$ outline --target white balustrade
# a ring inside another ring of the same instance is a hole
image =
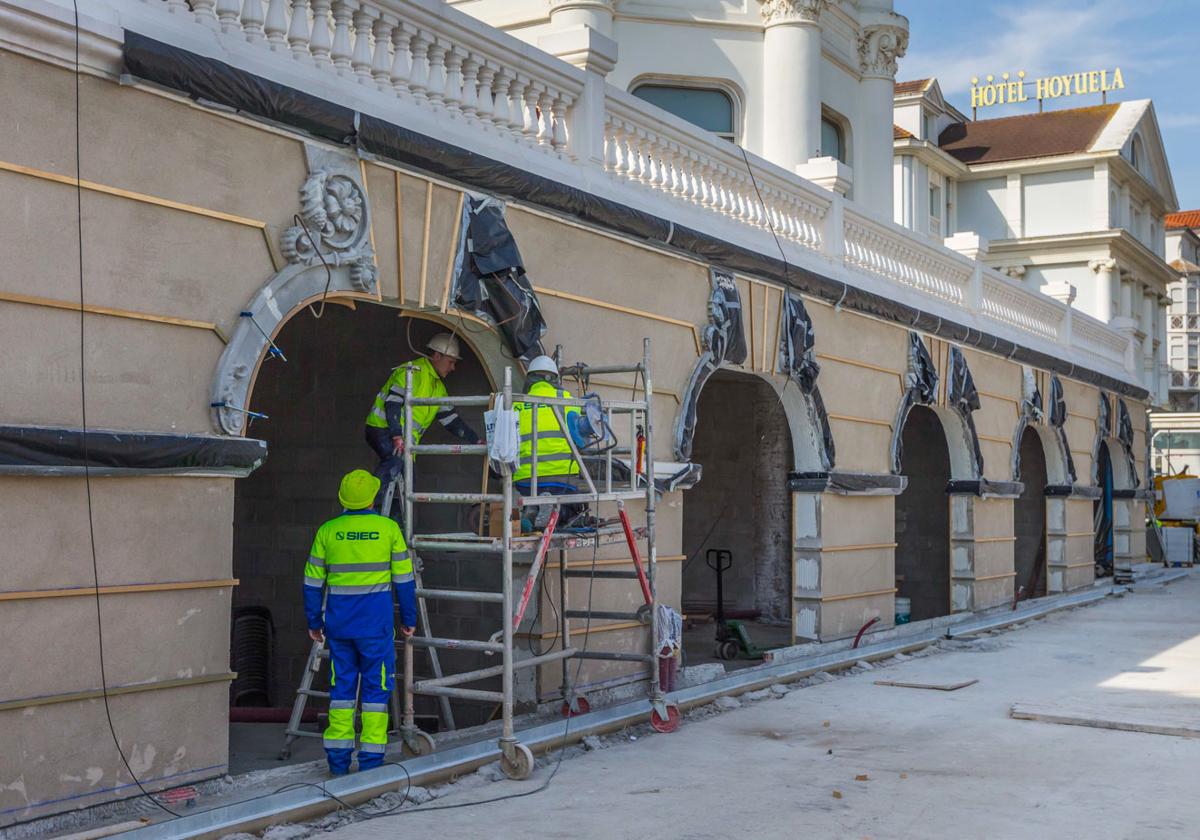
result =
[[[560,164],[603,167],[615,197],[636,206],[635,193],[646,197],[642,206],[670,217],[669,201],[690,209],[687,224],[697,224],[720,236],[731,236],[734,226],[774,235],[783,244],[827,262],[836,276],[858,271],[939,303],[962,308],[964,321],[985,330],[1034,336],[1033,346],[1071,348],[1087,362],[1112,370],[1125,369],[1129,340],[1115,330],[970,259],[868,213],[848,201],[617,88],[603,85],[603,111],[576,113],[588,78],[585,72],[487,26],[437,0],[189,0],[148,0],[135,6],[143,10],[161,9],[172,28],[194,24],[214,31],[208,37],[233,40],[267,58],[271,56],[338,84],[362,85],[363,95],[389,98],[398,107],[423,109],[488,132],[493,142],[516,143],[527,153],[549,155],[564,182],[573,178]],[[764,239],[762,251],[774,257],[774,246]],[[470,148],[471,135],[464,132],[459,144]],[[536,162],[526,159],[520,165],[536,171]],[[107,0],[120,6],[133,0]],[[386,107],[374,112],[386,118]]]

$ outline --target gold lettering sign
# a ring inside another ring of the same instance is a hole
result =
[[[1111,70],[1087,71],[1042,77],[1032,81],[1026,81],[1026,72],[1022,70],[1013,78],[1005,71],[998,80],[992,75],[986,76],[982,83],[979,77],[971,78],[971,108],[976,108],[1023,102],[1032,98],[1040,101],[1068,96],[1097,93],[1106,94],[1110,91],[1119,90],[1125,87],[1120,67]],[[1030,97],[1027,87],[1032,87],[1035,95]]]

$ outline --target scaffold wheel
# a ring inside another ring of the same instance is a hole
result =
[[[589,702],[586,697],[580,696],[575,698],[573,709],[571,701],[564,701],[561,709],[563,717],[573,717],[589,713],[591,711]]]
[[[657,731],[661,733],[669,733],[673,732],[678,728],[681,717],[677,706],[673,705],[666,706],[667,715],[666,720],[662,718],[657,709],[653,709],[650,719],[651,726]]]
[[[432,754],[435,750],[435,742],[430,734],[418,729],[403,736],[402,741],[402,751],[405,757],[419,757]]]
[[[501,768],[511,780],[522,780],[528,778],[534,767],[534,758],[531,750],[526,746],[520,743],[512,743],[512,758],[507,754],[502,752],[500,760]]]

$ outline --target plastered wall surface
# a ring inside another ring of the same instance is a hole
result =
[[[213,371],[240,310],[277,268],[279,232],[291,222],[307,172],[303,142],[156,94],[83,77],[83,177],[124,193],[83,192],[85,302],[175,320],[172,324],[89,313],[85,318],[89,426],[162,432],[213,432],[209,407]],[[671,434],[707,319],[708,267],[517,207],[506,211],[549,324],[546,345],[563,344],[565,358],[599,364],[637,360],[644,335],[653,337],[655,458],[672,459]],[[79,300],[73,188],[39,176],[74,173],[73,76],[62,70],[0,51],[0,89],[8,118],[0,123],[0,162],[31,169],[32,173],[0,172],[3,277],[0,295],[37,297],[69,307]],[[94,479],[92,486],[101,585],[225,580],[234,576],[234,481],[191,477]],[[795,592],[798,628],[803,610],[812,609],[812,635],[828,639],[851,635],[873,616],[891,624],[895,579],[893,497],[823,495],[808,500],[814,534],[796,532],[794,581],[758,580],[755,599]],[[905,329],[807,300],[816,329],[821,388],[837,448],[837,471],[886,473],[907,348]],[[32,802],[95,802],[123,782],[96,700],[83,700],[0,713],[0,780],[21,778],[23,787],[0,790],[0,824],[64,806]],[[226,587],[101,596],[107,632],[137,642],[110,654],[110,682],[200,678],[228,669],[229,603],[262,595],[269,584],[246,577],[241,591]],[[365,166],[381,294],[388,304],[424,302],[441,307],[461,192],[373,162]],[[0,423],[79,426],[79,313],[0,298]],[[0,518],[23,524],[6,532],[7,594],[93,584],[81,480],[0,477]],[[119,734],[147,780],[171,784],[224,771],[227,688],[224,681],[113,698]],[[347,362],[295,398],[317,407],[290,432],[296,441],[336,436],[337,441],[285,464],[273,479],[311,485],[290,497],[273,551],[302,553],[329,505],[327,484],[344,465],[371,460],[361,441],[362,393],[374,389],[381,370]],[[96,688],[95,650],[43,643],[60,628],[90,639],[95,601],[82,596],[36,602],[12,597],[0,603],[0,631],[45,656],[15,658],[6,699]],[[983,405],[975,415],[988,478],[1006,480],[1021,369],[999,358],[966,350]],[[998,577],[976,585],[974,608],[1011,598],[1012,502],[985,501],[975,506],[975,533],[995,543],[975,542],[972,575]],[[678,607],[683,596],[684,518],[690,494],[709,492],[703,485],[661,498],[658,517],[659,589],[664,601]],[[774,362],[780,289],[744,276],[738,280],[748,318],[748,372],[770,375]],[[1091,500],[1071,498],[1063,504],[1061,590],[1091,584]],[[1069,413],[1066,430],[1081,484],[1090,483],[1097,390],[1063,378]],[[627,609],[636,606],[637,588],[608,581],[594,590],[594,609]],[[592,634],[598,649],[628,650],[644,646],[644,628],[625,627]],[[446,585],[480,586],[488,571],[465,564],[431,566],[430,585],[442,572]],[[621,663],[587,663],[579,679],[584,686],[631,679],[636,671]],[[469,636],[489,617],[456,606],[435,615]],[[539,596],[540,618],[527,634],[553,634],[547,593],[558,588],[553,568]],[[400,360],[357,334],[347,349],[381,364]],[[1137,502],[1126,513],[1131,558],[1144,553]],[[1144,458],[1145,411],[1128,400],[1135,428],[1135,455]],[[632,376],[592,382],[609,396],[628,396]],[[558,690],[557,667],[546,667],[535,689],[544,697]],[[763,463],[787,471],[784,448],[774,440]],[[587,589],[572,581],[570,605],[582,609]],[[265,538],[254,519],[239,524],[254,541]],[[618,544],[597,552],[601,560],[628,556]],[[760,538],[750,551],[757,557],[779,547]],[[351,408],[323,414],[329,396]],[[287,622],[297,622],[299,580]],[[331,305],[329,319],[356,314]],[[181,202],[192,210],[160,206],[158,199]]]

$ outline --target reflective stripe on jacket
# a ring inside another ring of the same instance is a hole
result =
[[[395,368],[375,398],[373,406],[365,421],[366,425],[378,428],[388,428],[388,403],[403,408],[407,368],[411,366],[413,373],[413,396],[417,398],[433,398],[444,397],[448,394],[445,385],[427,358],[422,357],[413,362]],[[418,443],[423,434],[432,423],[439,410],[435,405],[413,405],[412,410],[413,428],[413,444]],[[403,434],[402,426],[391,430],[397,434]]]
[[[533,425],[534,405],[522,402],[514,402],[513,406],[519,413],[519,432],[520,436],[519,465],[513,476],[514,482],[531,478],[533,460],[536,452],[538,478],[579,474],[580,467],[571,454],[570,446],[566,438],[567,432],[561,428],[551,407],[543,405],[537,406],[537,442],[533,441]],[[570,392],[556,388],[547,381],[538,381],[528,388],[528,393],[532,395],[565,399],[572,398]],[[560,407],[565,421],[571,414],[580,412],[578,407]]]

